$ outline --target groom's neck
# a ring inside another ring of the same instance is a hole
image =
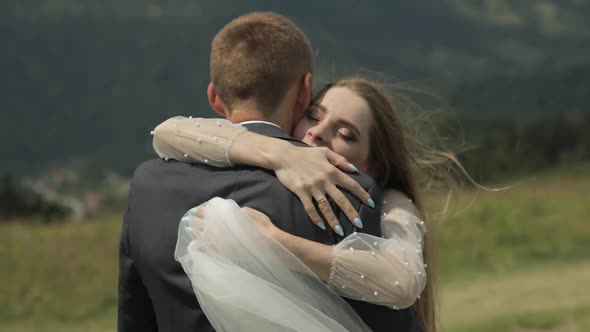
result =
[[[286,119],[279,114],[268,115],[256,110],[252,109],[235,109],[231,111],[227,119],[233,123],[239,123],[249,121],[264,121],[273,123],[277,125],[289,134],[291,132],[292,122],[290,119]]]

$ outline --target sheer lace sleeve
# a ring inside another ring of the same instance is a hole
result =
[[[232,166],[228,154],[229,148],[236,136],[247,129],[239,124],[234,124],[224,119],[188,118],[179,116],[168,119],[156,127],[153,132],[153,147],[157,154],[162,158],[169,158],[181,161],[209,164],[213,166],[222,167]]]
[[[334,291],[343,296],[350,298],[387,306],[397,309],[409,307],[415,302],[426,285],[426,274],[422,251],[422,239],[426,229],[418,211],[406,196],[396,191],[386,191],[381,222],[383,238],[361,233],[353,233],[334,247],[332,266],[328,284]]]

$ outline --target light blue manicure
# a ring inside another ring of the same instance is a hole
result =
[[[324,222],[319,222],[321,223],[316,224],[320,229],[325,230],[326,230],[326,227]]]
[[[194,207],[196,208],[193,208],[188,211],[190,213],[188,214],[196,215],[196,214],[198,210],[198,208]]]
[[[371,208],[375,208],[375,201],[374,203],[373,199],[369,198],[368,203],[368,204]]]
[[[358,169],[354,164],[350,163],[349,162],[349,166],[357,173],[360,173]]]
[[[342,227],[339,225],[338,224],[335,228],[335,231],[338,235],[343,236],[344,236],[344,233]]]
[[[355,227],[362,228],[363,228],[363,224],[361,219],[358,217],[356,217],[353,221],[353,223],[357,226]]]
[[[190,222],[190,218],[188,217],[184,217],[180,220],[184,223],[188,223]]]

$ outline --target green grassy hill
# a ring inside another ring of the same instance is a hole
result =
[[[583,285],[590,270],[590,229],[587,224],[590,219],[590,210],[586,195],[590,190],[590,164],[557,169],[529,177],[509,190],[497,193],[482,193],[464,192],[459,195],[456,214],[437,227],[431,227],[431,232],[438,232],[441,291],[441,321],[446,331],[586,331],[590,328],[590,292]],[[0,295],[0,331],[115,331],[116,310],[117,252],[120,216],[112,216],[77,224],[46,225],[14,222],[0,225]]]

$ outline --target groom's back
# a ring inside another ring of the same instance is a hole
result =
[[[172,161],[151,160],[141,164],[135,172],[132,181],[128,204],[122,229],[120,253],[118,331],[214,331],[201,310],[194,294],[189,280],[179,264],[174,259],[173,255],[177,237],[179,220],[188,209],[204,202],[214,196],[225,197],[232,191],[228,184],[235,179],[235,174],[226,170],[208,170],[204,167]]]
[[[188,278],[180,265],[173,257],[180,219],[188,210],[216,196],[233,199],[240,205],[255,208],[267,214],[278,227],[292,234],[322,243],[333,244],[337,241],[334,232],[321,230],[310,221],[301,203],[294,195],[281,185],[271,172],[251,167],[231,168],[216,168],[173,161],[151,160],[140,165],[134,175],[121,240],[119,331],[155,331],[157,325],[157,331],[214,331],[201,311]],[[280,129],[267,125],[258,125],[258,131],[263,134],[276,133],[275,137],[282,135]],[[364,220],[378,220],[378,210],[365,209],[365,213],[377,214],[371,217],[367,215]],[[358,177],[368,191],[372,182],[367,176]],[[347,234],[352,231],[351,223],[341,220]],[[366,228],[378,231],[378,224],[366,223]],[[356,206],[360,208],[360,203],[356,201]]]

